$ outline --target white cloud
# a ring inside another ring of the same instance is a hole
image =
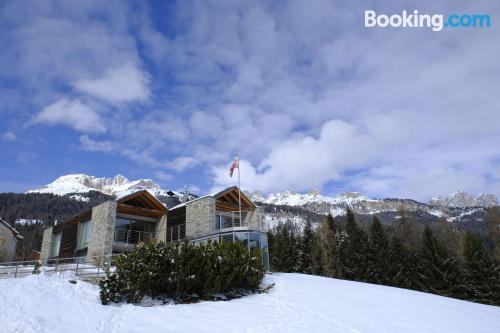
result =
[[[150,97],[150,93],[148,85],[150,80],[146,72],[140,70],[137,66],[130,63],[128,63],[121,66],[107,70],[102,76],[94,79],[81,79],[74,82],[73,85],[77,90],[84,93],[104,100],[113,103],[117,103],[137,101],[145,101]]]
[[[78,99],[70,100],[64,98],[56,102],[45,107],[42,111],[35,115],[33,122],[36,123],[52,125],[63,124],[71,127],[78,131],[85,132],[92,132],[101,133],[106,131],[106,127],[99,114],[90,107],[83,103]]]
[[[200,162],[194,158],[190,156],[182,156],[177,158],[176,158],[172,161],[167,163],[167,167],[168,167],[177,171],[183,171],[187,169],[191,168],[195,166]]]
[[[168,182],[175,178],[173,176],[162,171],[158,171],[156,172],[155,173],[155,178],[163,182]]]
[[[16,136],[13,132],[9,131],[6,132],[2,134],[2,139],[5,141],[14,141],[16,140]]]
[[[227,175],[227,167],[236,152],[242,154],[242,186],[270,191],[307,189],[333,183],[350,190],[360,190],[376,196],[398,195],[418,198],[451,192],[459,187],[467,190],[500,193],[498,166],[500,162],[497,88],[500,75],[497,64],[500,44],[491,42],[499,34],[497,25],[486,29],[456,29],[435,33],[422,29],[365,29],[361,20],[365,5],[354,2],[345,5],[335,1],[319,0],[313,2],[287,1],[275,6],[265,2],[180,2],[164,15],[174,16],[175,37],[159,32],[145,11],[140,11],[139,27],[130,27],[129,11],[119,2],[106,9],[66,8],[69,13],[52,17],[52,10],[36,10],[44,18],[21,16],[9,47],[0,59],[0,73],[9,77],[13,70],[44,95],[33,98],[42,106],[56,100],[49,88],[61,83],[75,88],[67,99],[104,104],[115,112],[102,112],[95,114],[110,124],[98,143],[87,137],[86,146],[96,150],[115,151],[133,160],[161,169],[169,165],[174,172],[202,165],[213,172],[213,186],[235,183]],[[419,4],[421,12],[451,12],[462,4],[426,1]],[[476,2],[473,9],[496,15],[499,7],[487,2]],[[376,2],[380,12],[394,13],[398,6],[390,3]],[[147,55],[154,73],[150,77],[143,69],[142,55]],[[135,101],[147,101],[138,113],[123,104]],[[108,23],[93,19],[95,11],[109,19]],[[76,122],[65,119],[64,124],[75,127]],[[53,122],[64,123],[60,114]]]
[[[97,141],[93,140],[86,135],[82,135],[79,139],[80,141],[80,147],[85,150],[90,151],[111,152],[116,150],[116,145],[110,141]]]

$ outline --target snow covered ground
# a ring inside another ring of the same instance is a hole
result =
[[[261,294],[224,302],[204,302],[186,305],[157,305],[149,307],[123,304],[103,307],[99,301],[97,286],[82,282],[71,284],[67,279],[44,276],[30,276],[25,278],[0,280],[0,332],[143,332],[385,332],[476,332],[500,332],[500,307],[487,306],[428,294],[393,288],[297,274],[275,274],[266,276],[265,283],[277,283],[269,294]]]

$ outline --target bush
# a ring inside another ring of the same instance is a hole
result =
[[[108,272],[107,277],[100,282],[101,290],[100,294],[102,304],[125,301],[129,303],[138,303],[146,296],[159,299],[166,298],[178,300],[188,297],[204,297],[219,293],[227,293],[235,290],[246,291],[255,291],[262,281],[264,274],[264,269],[261,252],[258,248],[249,250],[240,243],[218,242],[209,242],[202,244],[196,245],[186,243],[151,243],[136,248],[117,257],[114,263],[116,269],[114,273]]]

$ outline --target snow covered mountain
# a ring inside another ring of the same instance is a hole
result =
[[[93,191],[99,191],[106,194],[121,197],[139,190],[147,190],[157,196],[167,196],[169,192],[180,196],[180,194],[162,189],[153,180],[149,179],[129,180],[122,175],[118,175],[112,178],[100,178],[83,174],[72,174],[61,176],[51,183],[38,189],[28,191],[27,193],[51,193],[59,195],[65,195],[72,194],[72,197],[79,200],[85,200],[85,197],[77,194],[84,194]]]
[[[266,197],[262,192],[256,191],[246,193],[252,200],[265,206],[265,219],[271,227],[283,221],[293,221],[300,225],[304,224],[306,220],[319,220],[323,214],[332,214],[334,217],[344,215],[347,207],[351,208],[354,212],[369,221],[372,215],[376,215],[387,223],[398,220],[401,210],[410,214],[418,221],[425,223],[444,218],[450,222],[473,224],[485,220],[487,207],[498,205],[498,200],[493,194],[481,194],[477,198],[461,190],[447,197],[439,197],[431,199],[428,203],[424,203],[409,199],[391,198],[379,199],[371,198],[357,192],[347,192],[334,196],[329,196],[322,194],[317,190],[313,190],[308,193],[303,194],[291,191],[270,194]],[[106,194],[120,197],[139,190],[147,190],[157,197],[169,207],[179,200],[184,194],[163,189],[151,179],[129,180],[122,175],[118,175],[112,178],[96,177],[83,174],[72,174],[57,178],[55,181],[38,189],[28,191],[28,193],[52,193],[60,195],[66,195],[74,199],[85,201],[89,200],[87,193],[91,191],[99,191]]]
[[[438,206],[455,207],[488,207],[495,206],[499,204],[498,200],[495,195],[489,194],[480,194],[479,196],[475,197],[461,190],[460,190],[446,197],[439,196],[435,198],[430,199],[429,202],[430,205]]]
[[[483,194],[475,198],[467,193],[460,191],[446,198],[434,199],[428,203],[424,203],[409,199],[392,198],[378,199],[370,198],[358,192],[348,192],[333,196],[322,195],[317,189],[305,194],[288,191],[274,194],[265,197],[261,192],[253,192],[247,193],[255,202],[259,202],[267,206],[266,220],[269,226],[273,226],[286,221],[292,221],[302,226],[307,219],[311,220],[311,216],[306,216],[303,212],[311,212],[322,215],[330,213],[333,217],[344,215],[347,207],[351,208],[354,212],[370,222],[371,216],[376,215],[385,222],[395,221],[400,217],[402,209],[416,220],[425,223],[444,218],[449,222],[468,224],[472,224],[484,222],[487,213],[485,208],[499,204],[495,195],[487,195]],[[296,207],[292,210],[284,208],[286,206]]]

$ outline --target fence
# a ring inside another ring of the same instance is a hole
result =
[[[139,231],[116,228],[114,234],[114,242],[121,242],[127,244],[136,244],[145,243],[149,242],[154,239],[154,232]]]
[[[113,271],[113,259],[118,255],[109,255],[105,256],[81,257],[51,259],[43,263],[40,269],[44,274],[69,277],[77,277],[81,280],[92,282],[96,282],[105,277],[108,269]],[[8,262],[0,263],[0,279],[9,278],[17,278],[29,276],[34,272],[36,261],[21,261],[19,262]]]
[[[184,223],[176,226],[168,227],[166,231],[166,241],[169,242],[180,240],[184,239],[186,236],[186,224]]]

